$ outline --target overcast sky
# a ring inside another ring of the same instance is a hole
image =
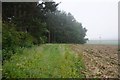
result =
[[[118,39],[118,1],[120,0],[53,0],[56,2],[61,2],[61,4],[59,4],[58,8],[59,10],[63,10],[67,12],[67,13],[70,12],[75,18],[78,22],[82,23],[83,27],[87,28],[88,32],[87,30],[87,35],[86,37],[90,39],[88,40],[93,40],[97,39],[97,40],[101,38],[103,40],[108,40],[113,39],[111,40]]]

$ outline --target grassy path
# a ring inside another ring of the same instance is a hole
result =
[[[3,75],[4,77],[21,78],[53,78],[71,78],[69,77],[75,78],[79,77],[80,78],[84,77],[84,74],[80,73],[85,69],[84,63],[83,65],[83,61],[81,57],[82,56],[76,56],[74,52],[69,48],[69,45],[61,44],[46,44],[44,45],[33,47],[29,49],[25,49],[24,48],[23,53],[19,53],[12,56],[11,60],[5,62],[5,64],[3,66]]]

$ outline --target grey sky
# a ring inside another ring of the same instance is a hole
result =
[[[63,10],[67,12],[70,12],[74,16],[77,21],[82,23],[83,27],[85,27],[88,29],[87,36],[85,36],[91,40],[98,39],[101,35],[101,39],[106,40],[113,39],[111,40],[116,39],[118,39],[118,1],[120,0],[53,0],[56,2],[61,2],[61,3],[58,7],[59,10]]]

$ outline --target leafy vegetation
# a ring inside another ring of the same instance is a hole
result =
[[[70,78],[68,77],[75,78],[83,78],[84,76],[85,75],[81,73],[85,68],[83,61],[82,56],[77,56],[73,51],[69,49],[68,45],[62,44],[47,44],[39,46],[35,46],[29,49],[25,48],[23,51],[23,54],[19,53],[16,54],[12,56],[10,60],[5,62],[5,64],[3,66],[3,77],[6,78],[38,78]]]
[[[29,2],[25,3],[23,2],[19,3],[15,2],[14,3],[12,2],[6,3],[8,2],[3,2],[2,5],[2,17],[3,25],[2,23],[3,29],[2,27],[3,40],[2,45],[3,43],[3,60],[6,60],[10,58],[12,54],[18,53],[16,52],[16,48],[21,47],[30,47],[33,45],[39,45],[45,43],[78,43],[82,44],[86,43],[86,40],[88,39],[85,38],[87,30],[87,29],[83,27],[81,23],[77,22],[74,17],[71,13],[67,13],[63,11],[59,11],[57,8],[57,6],[61,3],[49,2],[43,2],[38,4],[38,2]]]
[[[0,19],[0,50],[2,47],[2,21]]]
[[[46,21],[48,25],[47,26],[48,29],[50,34],[50,41],[48,42],[55,43],[79,43],[83,44],[87,42],[85,41],[88,39],[84,38],[86,35],[87,29],[85,28],[83,28],[82,24],[76,21],[72,14],[68,13],[69,14],[65,13],[67,12],[55,11],[55,13],[48,13],[47,16],[47,21]]]
[[[82,43],[80,44],[86,43],[86,40],[88,39],[85,38],[87,30],[87,29],[83,27],[81,23],[77,22],[74,17],[71,13],[66,13],[65,11],[61,11],[57,9],[57,6],[61,3],[49,2],[43,2],[39,4],[36,2],[30,3],[23,3],[25,2],[19,3],[9,3],[3,2],[2,6],[3,6],[2,13],[3,11],[3,21],[6,22],[13,23],[17,26],[15,27],[17,31],[27,32],[28,33],[32,36],[33,36],[35,40],[34,43],[36,44],[47,43],[45,42],[52,43]]]
[[[1,24],[4,26],[2,27],[3,31],[2,36],[3,34],[2,39],[3,41],[2,42],[3,46],[2,44],[3,55],[2,53],[3,59],[4,60],[6,60],[10,58],[12,54],[15,54],[18,47],[31,47],[32,45],[32,40],[33,40],[32,36],[26,33],[22,32],[20,32],[16,31],[14,26],[16,25],[12,25],[8,23],[9,24],[5,23],[7,24]],[[12,28],[9,28],[10,27]]]
[[[83,27],[81,23],[77,22],[74,17],[71,13],[67,13],[63,11],[58,10],[57,7],[60,3],[55,3],[54,1],[50,2],[46,2],[42,1],[42,3],[34,2],[20,2],[22,3],[14,2],[3,2],[2,5],[2,39],[0,42],[2,41],[2,47],[3,73],[3,77],[6,78],[22,78],[22,77],[26,78],[33,77],[38,78],[36,77],[45,78],[43,77],[50,78],[54,77],[58,78],[79,77],[84,77],[84,75],[80,72],[85,69],[81,56],[76,56],[73,51],[71,51],[67,45],[49,44],[44,44],[47,43],[77,43],[82,44],[86,43],[87,38],[85,38],[87,30],[87,29]]]

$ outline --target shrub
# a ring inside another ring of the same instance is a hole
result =
[[[3,60],[9,59],[13,53],[14,54],[15,54],[17,50],[15,50],[19,47],[31,47],[33,42],[33,39],[31,35],[27,33],[23,32],[20,32],[15,29],[15,25],[13,24],[8,23],[4,23],[2,24],[3,28],[1,29],[3,29],[2,34],[2,48],[3,52],[2,55],[3,53],[2,57],[3,55]]]

